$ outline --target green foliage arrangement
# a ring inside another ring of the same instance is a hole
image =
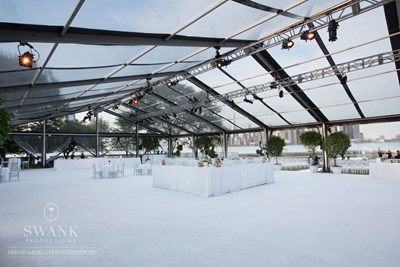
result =
[[[263,145],[261,141],[259,143],[259,147],[260,148],[256,149],[256,153],[261,157],[265,156],[267,153],[266,145]]]
[[[196,148],[198,149],[204,154],[210,157],[211,158],[215,158],[219,155],[215,153],[215,147],[221,144],[221,140],[220,137],[216,136],[201,136],[197,138],[196,137],[195,144]]]
[[[322,148],[327,151],[329,157],[333,159],[334,163],[333,166],[337,166],[336,162],[337,156],[345,153],[351,145],[351,143],[348,135],[342,132],[336,132],[331,134],[324,141],[322,145]]]
[[[276,161],[275,165],[276,164],[280,164],[278,162],[278,157],[282,155],[283,149],[286,144],[285,143],[284,139],[278,136],[270,136],[267,141],[267,150],[268,154],[275,157]]]
[[[312,156],[316,153],[316,148],[322,144],[322,136],[320,133],[313,131],[308,131],[310,132],[306,132],[300,135],[300,140],[301,142],[308,151],[311,157]]]
[[[152,152],[150,151],[155,151],[160,145],[158,139],[159,138],[153,137],[149,137],[143,136],[145,137],[141,137],[141,142],[142,146],[145,150],[145,154],[148,153]]]
[[[10,135],[11,129],[12,131],[10,120],[11,122],[11,115],[8,110],[4,109],[5,108],[0,108],[0,147],[3,147],[5,142],[10,139]],[[0,98],[0,105],[2,102],[2,98]]]

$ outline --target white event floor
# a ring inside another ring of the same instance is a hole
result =
[[[91,170],[84,170],[64,172],[48,169],[23,171],[19,181],[0,183],[0,266],[219,266],[299,266],[361,266],[400,266],[400,181],[370,179],[366,176],[322,174],[312,174],[308,172],[276,172],[275,183],[256,187],[216,197],[207,198],[189,194],[154,188],[150,176],[132,176],[133,170],[126,170],[126,176],[118,179],[92,179]],[[56,233],[49,231],[49,227],[71,226],[74,232],[68,237],[72,243],[43,244],[38,241],[28,240],[27,235],[33,236],[34,226],[41,226],[45,236],[42,240],[62,240]],[[13,255],[9,253],[21,249],[54,249],[66,247],[91,251],[91,255],[72,256],[68,255]],[[59,210],[58,218],[51,222],[45,219],[43,210],[47,203],[55,203]]]

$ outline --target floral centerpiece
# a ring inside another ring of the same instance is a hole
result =
[[[215,159],[214,164],[215,167],[221,167],[221,163],[220,159]]]

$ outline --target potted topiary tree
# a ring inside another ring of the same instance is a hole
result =
[[[318,158],[316,155],[316,148],[321,145],[322,141],[322,135],[319,133],[314,131],[310,131],[304,133],[300,135],[300,140],[309,153],[309,157],[310,169],[311,172],[317,172],[319,163]]]
[[[279,170],[281,167],[281,166],[278,162],[278,157],[282,155],[283,149],[286,144],[285,143],[284,139],[278,136],[270,136],[267,141],[267,151],[268,155],[274,156],[276,160],[275,166],[277,167],[275,169]]]
[[[336,132],[331,134],[324,140],[322,144],[322,148],[327,151],[329,157],[333,159],[332,173],[339,174],[341,173],[341,169],[342,167],[337,165],[336,160],[339,155],[346,153],[346,152],[351,145],[351,143],[348,135],[342,132]]]

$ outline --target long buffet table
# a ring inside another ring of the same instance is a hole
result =
[[[231,192],[237,191],[251,187],[274,182],[274,168],[272,163],[266,163],[260,164],[255,163],[249,164],[218,167],[202,167],[180,166],[157,165],[153,165],[153,187],[156,187],[184,192],[190,193],[207,197],[212,196],[216,196]]]
[[[370,163],[369,169],[370,167],[369,175],[371,178],[390,179],[395,179],[400,180],[400,163],[393,163],[382,162],[378,163]]]

